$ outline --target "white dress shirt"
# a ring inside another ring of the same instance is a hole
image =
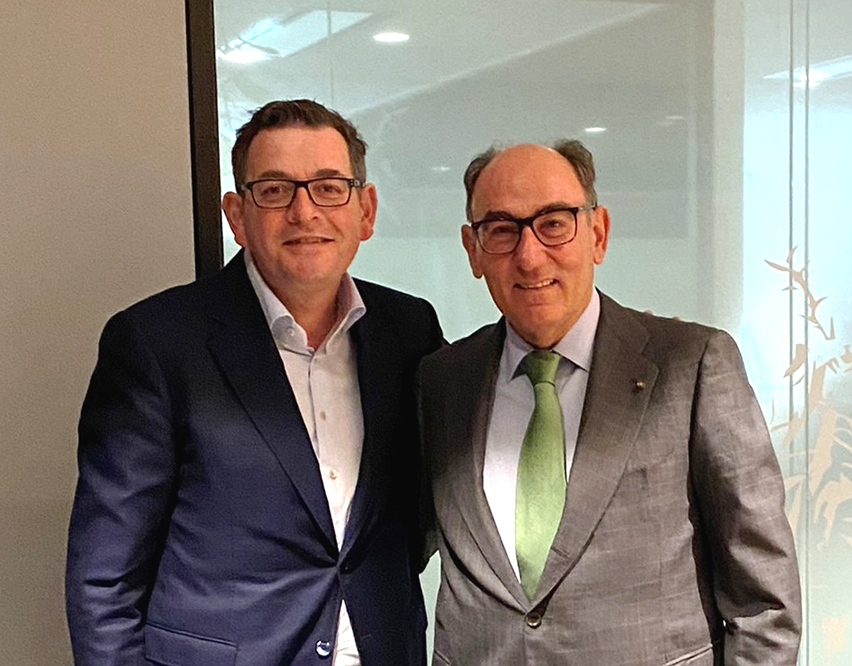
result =
[[[516,575],[520,581],[515,545],[515,505],[518,462],[524,437],[535,402],[532,384],[519,366],[525,355],[534,348],[523,340],[507,322],[507,332],[500,361],[487,437],[483,477],[484,491],[504,547]],[[556,379],[556,386],[563,417],[566,475],[569,480],[587,385],[600,309],[600,297],[594,288],[590,302],[576,323],[552,349],[560,355]]]
[[[247,250],[245,258],[248,275],[260,302],[276,344],[319,464],[338,546],[342,545],[352,500],[357,483],[363,444],[364,429],[357,370],[356,353],[349,331],[352,325],[365,314],[366,308],[354,282],[348,274],[344,275],[337,297],[338,320],[317,350],[310,348],[306,333],[268,286],[257,269]],[[332,666],[359,666],[360,660],[345,602],[341,602]]]

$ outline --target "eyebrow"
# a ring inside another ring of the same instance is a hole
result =
[[[261,173],[255,180],[270,179],[303,180],[302,179],[295,179],[289,174],[283,171],[277,170],[268,170]],[[310,180],[315,178],[330,177],[347,177],[343,173],[336,169],[330,168],[318,169],[312,176],[304,180]]]
[[[482,222],[487,221],[508,220],[531,219],[556,210],[563,210],[567,208],[578,208],[585,204],[577,206],[564,202],[553,202],[538,209],[532,215],[525,217],[521,217],[514,215],[507,211],[501,209],[493,210],[488,210],[484,216],[478,221]]]

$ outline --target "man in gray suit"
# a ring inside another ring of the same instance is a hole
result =
[[[724,332],[696,324],[657,317],[624,308],[593,288],[594,267],[604,259],[610,227],[609,212],[596,201],[592,155],[577,141],[562,141],[554,147],[519,145],[475,157],[465,176],[468,221],[461,234],[474,276],[483,277],[504,318],[423,360],[420,377],[420,406],[442,565],[436,620],[434,664],[472,666],[567,665],[578,666],[794,666],[800,637],[800,591],[792,535],[784,513],[784,486],[767,431],[734,341]]]

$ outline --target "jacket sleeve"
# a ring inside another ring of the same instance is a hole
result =
[[[420,471],[418,489],[418,522],[420,538],[415,553],[417,560],[417,571],[422,574],[432,556],[437,550],[437,528],[429,468],[429,458],[424,435],[423,395],[422,386],[423,362],[421,362],[415,382],[415,389],[417,405]]]
[[[98,359],[85,400],[80,420],[78,457],[79,475],[70,523],[66,575],[66,608],[76,666],[133,666],[145,664],[143,631],[147,606],[165,537],[177,474],[177,456],[171,412],[162,369],[125,312],[109,321],[101,337]]]
[[[413,551],[417,573],[423,573],[429,560],[437,549],[436,530],[428,462],[423,435],[423,422],[420,385],[422,361],[416,373],[414,384],[414,397],[417,412],[418,458],[417,492],[417,537]],[[447,344],[434,309],[427,302],[428,342],[424,356],[431,354]]]
[[[801,631],[801,606],[799,578],[792,534],[784,510],[784,484],[761,411],[749,384],[736,343],[726,333],[716,332],[709,340],[701,360],[693,413],[691,449],[691,472],[701,510],[704,535],[713,557],[714,590],[717,607],[725,622],[724,665],[729,666],[795,666]]]

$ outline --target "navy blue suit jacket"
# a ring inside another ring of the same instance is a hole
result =
[[[342,547],[338,549],[316,457],[267,323],[239,255],[214,277],[160,293],[114,316],[105,328],[80,423],[79,478],[70,527],[66,583],[67,612],[77,666],[133,666],[152,663],[174,666],[273,666],[329,663],[327,644],[334,641],[341,598],[346,601],[363,666],[420,665],[424,660],[425,613],[412,553],[418,552],[415,495],[419,485],[413,379],[418,360],[440,344],[442,333],[429,303],[371,283],[357,282],[368,313],[353,327],[365,431],[360,474]]]

